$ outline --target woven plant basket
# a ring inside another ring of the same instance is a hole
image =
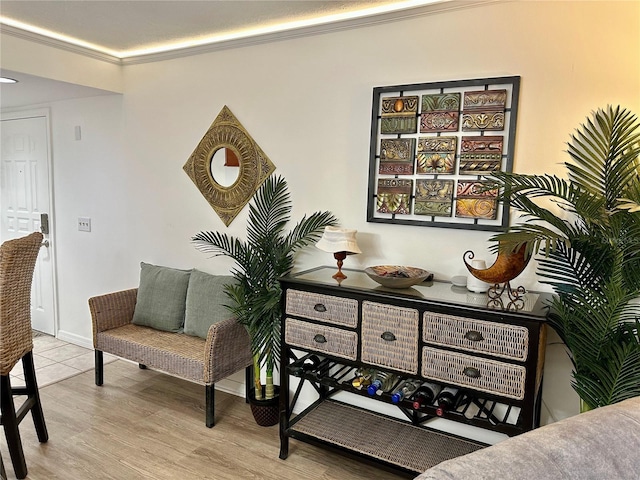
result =
[[[279,386],[275,386],[275,395],[273,399],[263,400],[256,400],[255,395],[255,388],[251,388],[249,401],[252,413],[257,424],[266,427],[275,425],[279,423]],[[264,384],[262,387],[264,392]]]

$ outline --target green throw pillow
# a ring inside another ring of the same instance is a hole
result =
[[[181,270],[148,264],[141,262],[140,284],[137,295],[137,299],[132,324],[146,326],[165,331],[174,332],[181,331],[184,321],[186,297],[191,270]]]
[[[196,336],[206,339],[209,327],[213,324],[234,316],[225,305],[231,305],[232,300],[227,296],[224,290],[224,285],[235,282],[232,276],[211,275],[194,269],[190,276],[186,299],[186,309],[184,327],[184,333],[189,335]]]

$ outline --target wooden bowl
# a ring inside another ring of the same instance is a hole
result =
[[[368,267],[363,271],[373,280],[385,287],[399,289],[411,287],[433,277],[433,274],[421,268],[405,266],[381,265],[377,266]]]

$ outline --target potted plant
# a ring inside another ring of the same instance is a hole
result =
[[[276,390],[273,381],[274,368],[280,360],[281,318],[281,289],[278,278],[290,272],[294,265],[294,254],[300,249],[319,239],[325,227],[337,225],[337,219],[329,212],[316,212],[301,219],[290,232],[285,232],[292,208],[288,187],[284,178],[270,176],[259,189],[250,204],[246,241],[220,232],[201,232],[193,237],[194,244],[202,251],[232,258],[236,264],[231,273],[236,282],[226,286],[225,291],[231,301],[228,308],[247,329],[251,339],[252,352],[254,356],[254,400],[259,402],[263,400],[277,408]],[[261,382],[261,368],[266,371],[266,384],[263,389]],[[259,424],[270,424],[267,420],[261,422],[256,418]],[[276,413],[274,424],[278,421]]]
[[[538,273],[554,292],[549,321],[564,342],[573,365],[572,386],[581,398],[581,411],[621,401],[640,394],[640,228],[640,129],[637,117],[626,109],[610,107],[596,111],[571,137],[567,152],[573,161],[564,163],[567,170],[567,180],[550,175],[530,175],[511,173],[497,173],[491,176],[503,191],[503,198],[523,214],[524,222],[493,237],[502,247],[513,251],[526,243],[529,252],[538,254]]]

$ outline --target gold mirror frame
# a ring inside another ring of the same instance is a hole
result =
[[[187,174],[227,227],[249,201],[262,184],[275,170],[275,166],[261,149],[226,105],[222,109],[185,164],[183,168]],[[232,185],[226,187],[221,185],[216,181],[211,172],[211,160],[215,152],[222,148],[227,148],[232,150],[238,158],[240,168],[238,177]]]

